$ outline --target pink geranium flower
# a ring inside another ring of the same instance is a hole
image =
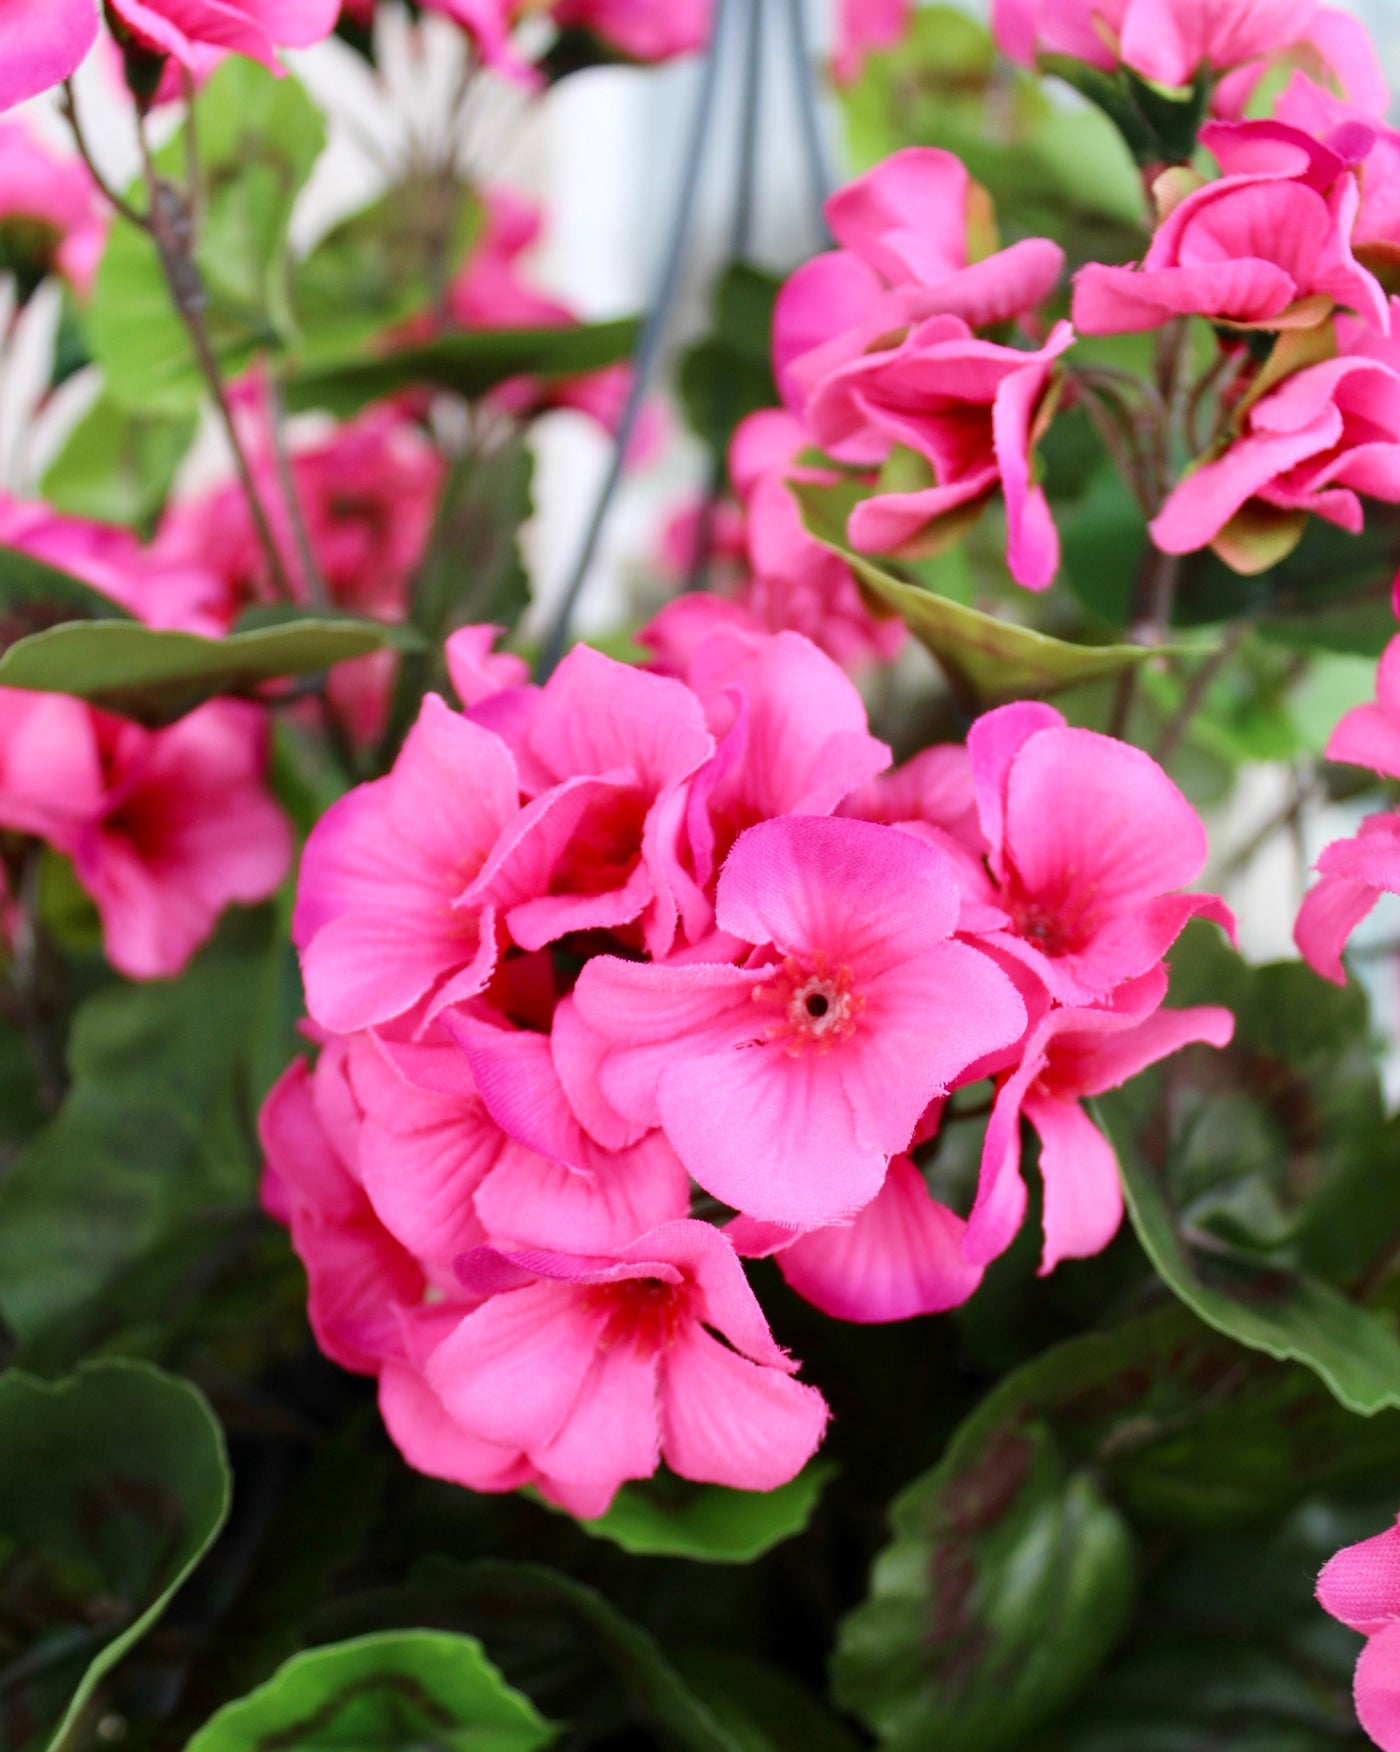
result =
[[[433,1010],[482,990],[495,967],[497,946],[493,909],[464,897],[519,809],[519,778],[509,750],[497,736],[451,712],[440,698],[430,694],[388,777],[355,789],[326,812],[311,833],[303,857],[293,932],[301,957],[309,1011],[322,1026],[341,1034],[398,1018],[427,1000]]]
[[[0,109],[8,109],[55,86],[74,73],[97,37],[99,14],[97,0],[7,0],[0,12]]]
[[[1367,1639],[1355,1669],[1354,1694],[1356,1713],[1363,1729],[1383,1752],[1400,1752],[1400,1525],[1337,1552],[1324,1566],[1317,1583],[1317,1599],[1327,1612]]]
[[[1191,916],[1208,916],[1233,933],[1233,917],[1216,897],[1176,893],[1201,873],[1208,851],[1205,829],[1187,799],[1149,755],[1109,736],[1067,726],[1061,714],[1045,704],[1021,703],[989,711],[974,724],[967,738],[992,887],[983,897],[1000,906],[1005,922],[985,939],[1024,963],[1063,1005],[1099,1005],[1122,983],[1154,970]]]
[[[492,1290],[480,1307],[460,1320],[427,1361],[426,1376],[451,1421],[475,1438],[524,1453],[549,1482],[541,1487],[578,1515],[601,1515],[624,1480],[651,1476],[662,1459],[679,1476],[745,1490],[770,1490],[796,1476],[821,1441],[828,1414],[820,1393],[791,1379],[797,1365],[776,1344],[730,1244],[717,1229],[682,1219],[662,1226],[608,1258],[483,1250],[465,1256],[458,1267],[469,1291]]]
[[[1380,282],[1353,257],[1352,244],[1361,198],[1357,173],[1376,141],[1375,129],[1353,122],[1333,132],[1327,145],[1279,121],[1210,124],[1201,131],[1201,144],[1215,155],[1223,175],[1182,195],[1182,173],[1174,172],[1156,186],[1162,219],[1140,266],[1121,267],[1090,263],[1076,275],[1071,319],[1082,334],[1104,334],[1153,329],[1177,315],[1194,314],[1248,328],[1314,327],[1336,307],[1355,311],[1383,332],[1390,318]]]
[[[283,71],[276,52],[280,48],[306,48],[323,39],[334,29],[340,10],[340,0],[107,0],[116,22],[151,52],[170,56],[193,71],[206,72],[212,53],[234,52],[259,62],[277,74]]]
[[[1033,450],[1054,406],[1055,362],[1074,342],[1069,324],[1058,323],[1042,348],[1030,351],[978,339],[959,318],[941,315],[917,326],[897,346],[868,353],[831,373],[814,391],[806,415],[817,442],[838,455],[848,442],[877,434],[885,446],[902,445],[926,462],[929,484],[908,491],[880,492],[856,505],[847,528],[852,546],[869,553],[930,551],[957,534],[999,490],[1005,502],[1008,528],[1007,559],[1013,577],[1026,588],[1045,589],[1058,569],[1059,545],[1045,493],[1034,477]]]
[[[1308,515],[1318,516],[1356,534],[1364,525],[1363,496],[1400,504],[1400,354],[1392,342],[1369,334],[1358,325],[1344,337],[1341,355],[1298,370],[1249,405],[1223,452],[1194,469],[1176,486],[1150,527],[1154,543],[1166,553],[1186,553],[1211,544],[1237,571],[1256,572],[1274,563],[1300,538]]]
[[[1081,1100],[1115,1089],[1153,1063],[1195,1041],[1223,1047],[1233,1034],[1233,1018],[1228,1010],[1209,1006],[1144,1014],[1136,1007],[1123,1010],[1057,1008],[1044,1017],[1027,1039],[1020,1065],[1001,1080],[985,1139],[978,1196],[963,1238],[968,1259],[982,1266],[1006,1250],[1020,1228],[1028,1196],[1020,1172],[1020,1120],[1023,1114],[1040,1137],[1039,1167],[1044,1187],[1042,1276],[1065,1258],[1090,1256],[1105,1247],[1117,1231],[1124,1210],[1117,1163],[1112,1147],[1081,1108]],[[1164,976],[1149,983],[1158,1002],[1166,985]]]
[[[1293,932],[1300,952],[1317,973],[1341,986],[1347,980],[1340,953],[1358,924],[1369,914],[1382,893],[1400,893],[1400,813],[1384,812],[1368,816],[1355,836],[1326,846],[1317,864],[1321,879],[1305,895]],[[1400,640],[1390,641],[1378,665],[1376,702],[1347,711],[1335,728],[1325,750],[1326,759],[1366,768],[1390,779],[1400,779]]]
[[[880,1191],[890,1157],[908,1146],[923,1111],[977,1057],[1014,1041],[1025,1028],[1025,1009],[1008,978],[981,952],[949,939],[957,921],[958,891],[946,861],[931,847],[892,828],[827,818],[792,817],[755,826],[739,838],[720,875],[716,905],[718,929],[737,942],[745,964],[701,960],[645,965],[599,956],[585,967],[574,992],[580,1019],[608,1045],[598,1075],[603,1094],[614,1108],[644,1124],[661,1124],[686,1167],[705,1190],[744,1214],[802,1228],[850,1217]]]
[[[531,800],[505,831],[473,890],[473,898],[498,910],[517,945],[533,951],[573,931],[634,925],[652,955],[666,954],[675,935],[682,875],[678,857],[690,779],[715,750],[700,703],[690,689],[578,646],[567,656],[544,687],[530,692],[501,733],[510,742]]]
[[[101,802],[72,840],[72,854],[78,879],[97,904],[108,960],[131,979],[173,977],[211,932],[225,906],[260,902],[274,892],[290,869],[293,847],[288,822],[266,791],[267,722],[256,707],[225,699],[208,703],[167,729],[154,731],[95,712],[91,720],[102,774]]]

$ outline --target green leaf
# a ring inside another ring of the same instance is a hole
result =
[[[128,611],[117,602],[67,573],[18,550],[0,547],[0,653],[5,653],[16,644],[69,621],[114,621],[136,625]]]
[[[60,625],[22,639],[0,655],[0,686],[72,694],[110,711],[155,726],[171,723],[218,694],[245,694],[263,682],[319,672],[335,663],[389,647],[412,648],[419,642],[410,629],[349,617],[317,616],[295,612],[295,617],[215,639],[182,631],[154,629],[134,622]]]
[[[320,241],[293,273],[292,300],[300,337],[298,358],[335,362],[429,306],[456,275],[480,233],[483,209],[467,187],[443,176],[420,173],[387,190],[376,201],[340,222]]]
[[[1207,115],[1213,80],[1205,72],[1189,87],[1178,90],[1154,84],[1124,66],[1108,72],[1066,55],[1046,54],[1039,56],[1040,70],[1058,76],[1101,110],[1114,123],[1137,163],[1145,168],[1189,161],[1194,154],[1198,132]]]
[[[215,939],[175,981],[112,986],[79,1008],[70,1039],[71,1086],[59,1114],[31,1139],[0,1182],[0,1311],[26,1353],[69,1357],[126,1320],[163,1312],[172,1284],[152,1262],[174,1237],[198,1255],[255,1207],[258,1161],[252,1104],[261,1095],[252,1070],[258,1035],[267,1028],[266,980],[286,951],[279,922],[266,911],[231,914]],[[291,1043],[279,1028],[282,1063],[291,1055]],[[169,1263],[176,1268],[191,1262],[182,1255]]]
[[[584,1530],[635,1554],[676,1556],[717,1563],[747,1563],[805,1529],[834,1467],[817,1461],[786,1485],[769,1492],[745,1492],[712,1485],[696,1485],[668,1476],[622,1487],[604,1517],[579,1522]]]
[[[1158,1174],[1145,1160],[1112,1098],[1104,1098],[1099,1107],[1098,1122],[1113,1142],[1122,1172],[1126,1200],[1136,1233],[1159,1275],[1172,1291],[1207,1324],[1243,1344],[1280,1360],[1294,1360],[1313,1370],[1347,1409],[1365,1416],[1400,1405],[1400,1346],[1392,1317],[1377,1317],[1317,1278],[1260,1260],[1223,1244],[1204,1246],[1188,1238]]]
[[[295,1655],[265,1685],[220,1710],[188,1743],[186,1752],[271,1752],[276,1748],[401,1752],[410,1747],[434,1748],[436,1752],[535,1752],[553,1739],[556,1731],[525,1698],[507,1686],[474,1639],[425,1630],[372,1635]]]
[[[1180,647],[1115,645],[1077,646],[1012,622],[1002,620],[905,582],[844,544],[846,518],[862,491],[854,484],[831,488],[800,484],[789,487],[798,501],[808,531],[847,563],[859,582],[878,606],[897,614],[938,661],[958,697],[981,706],[1015,698],[1048,694],[1077,684],[1115,674],[1165,654],[1179,654]]]
[[[750,264],[736,261],[725,270],[714,291],[710,334],[687,350],[679,363],[677,384],[689,425],[722,459],[735,429],[751,413],[774,406],[779,400],[771,363],[770,339],[773,309],[781,282]]]
[[[279,350],[292,335],[292,322],[286,286],[286,236],[292,208],[325,143],[320,112],[294,77],[279,77],[243,57],[229,56],[198,96],[196,124],[205,202],[196,256],[207,299],[204,320],[214,354],[226,378],[239,375],[260,353]],[[89,337],[109,395],[127,408],[181,414],[197,408],[205,389],[186,330],[172,304],[155,246],[143,231],[118,220],[111,233],[88,312]],[[156,156],[160,171],[178,180],[185,172],[184,128]],[[139,203],[145,196],[135,188],[131,197]]]
[[[152,1626],[213,1541],[229,1511],[230,1479],[221,1430],[198,1390],[143,1363],[109,1360],[86,1365],[73,1377],[53,1385],[13,1371],[0,1378],[0,1554],[7,1560],[0,1574],[0,1601],[12,1587],[22,1591],[5,1620],[24,1622],[23,1591],[43,1605],[36,1639],[0,1677],[0,1735],[11,1752],[34,1752],[66,1742],[101,1680]]]
[[[70,433],[64,447],[44,475],[39,487],[46,502],[67,515],[124,526],[148,533],[168,498],[176,472],[194,437],[196,421],[193,411],[171,416],[133,412],[105,394],[98,399]]]
[[[1019,1747],[1087,1684],[1121,1635],[1132,1608],[1135,1566],[1131,1532],[1089,1472],[1070,1465],[1047,1427],[1037,1422],[992,1426],[980,1412],[958,1433],[942,1465],[904,1491],[892,1509],[895,1538],[876,1561],[868,1600],[843,1621],[832,1672],[836,1700],[860,1714],[893,1752],[938,1747],[941,1752],[989,1752]]]
[[[320,408],[346,418],[370,403],[412,387],[434,387],[474,400],[506,380],[523,375],[555,380],[582,375],[631,357],[639,327],[634,318],[574,327],[484,330],[444,335],[430,342],[338,363],[314,364],[293,373],[287,384],[286,397],[290,409]]]

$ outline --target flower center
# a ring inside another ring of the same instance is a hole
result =
[[[606,1322],[598,1342],[603,1350],[621,1344],[628,1344],[644,1357],[657,1354],[669,1347],[688,1315],[691,1298],[689,1285],[645,1277],[592,1286],[585,1293],[586,1305],[606,1313]]]
[[[819,1054],[829,1051],[837,1042],[851,1038],[866,1000],[853,990],[853,971],[844,964],[833,969],[825,952],[818,952],[808,961],[789,955],[767,981],[752,990],[753,1001],[780,1010],[782,1019],[769,1024],[764,1033],[765,1042],[784,1041],[789,1056],[798,1057],[811,1044]]]

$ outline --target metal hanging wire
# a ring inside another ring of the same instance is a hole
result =
[[[714,24],[703,66],[673,215],[655,291],[633,355],[631,386],[613,442],[609,465],[561,600],[542,644],[537,673],[541,682],[549,677],[569,646],[574,616],[618,488],[637,423],[680,292],[693,231],[699,191],[727,43],[742,10],[747,6],[748,24],[743,60],[737,183],[730,235],[730,260],[739,260],[750,248],[755,198],[758,127],[762,93],[763,22],[772,0],[717,0]],[[796,80],[799,121],[812,196],[822,237],[827,235],[820,211],[831,185],[819,100],[819,86],[807,31],[804,0],[785,0],[788,44]],[[713,480],[703,516],[712,522],[723,479]],[[711,532],[702,525],[701,541],[697,543],[697,566],[703,570]]]

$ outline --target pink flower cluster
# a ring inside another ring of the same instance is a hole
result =
[[[387,1427],[414,1465],[484,1490],[530,1483],[579,1514],[601,1513],[620,1483],[666,1464],[687,1478],[765,1490],[793,1476],[820,1442],[827,1410],[771,1336],[739,1260],[769,1254],[797,1292],[834,1317],[880,1322],[948,1308],[966,1299],[1022,1221],[1018,1114],[1042,1132],[1047,1268],[1105,1245],[1122,1215],[1112,1156],[1077,1104],[1190,1040],[1227,1040],[1227,1012],[1163,1010],[1166,951],[1191,915],[1230,919],[1213,898],[1182,893],[1206,857],[1200,820],[1151,758],[1036,705],[1005,707],[977,721],[966,746],[932,748],[895,772],[841,669],[804,637],[738,627],[723,606],[692,599],[698,616],[679,673],[646,673],[579,646],[542,687],[527,684],[517,660],[491,654],[489,628],[465,629],[448,646],[461,713],[431,695],[389,776],[352,792],[325,815],[306,845],[294,924],[319,1062],[287,1072],[263,1114],[267,1207],[288,1224],[311,1281],[311,1319],[323,1348],[345,1365],[377,1374]],[[936,1136],[949,1091],[989,1076],[998,1086],[977,1201],[967,1222],[932,1198],[913,1155]]]
[[[152,730],[93,708],[77,698],[4,688],[0,690],[0,827],[41,840],[67,857],[98,910],[107,958],[119,971],[136,980],[175,975],[209,934],[226,905],[262,901],[277,888],[291,867],[292,839],[288,823],[266,789],[267,725],[256,705],[227,699],[207,703],[168,728]],[[209,574],[144,551],[131,535],[11,502],[0,504],[0,542],[67,570],[150,624],[209,634],[218,630],[219,585]]]
[[[1328,845],[1317,863],[1320,879],[1305,896],[1295,926],[1295,940],[1304,957],[1317,973],[1339,985],[1347,979],[1340,956],[1347,940],[1384,893],[1400,894],[1400,810],[1385,810],[1368,816],[1355,836]],[[1400,779],[1400,639],[1392,639],[1379,663],[1375,702],[1347,711],[1334,730],[1324,752],[1328,760],[1369,769],[1387,779]]]
[[[1385,1752],[1400,1752],[1400,1527],[1390,1527],[1381,1533],[1338,1551],[1323,1568],[1317,1583],[1317,1598],[1326,1611],[1366,1639],[1355,1670],[1354,1695],[1357,1717],[1368,1736]]]

